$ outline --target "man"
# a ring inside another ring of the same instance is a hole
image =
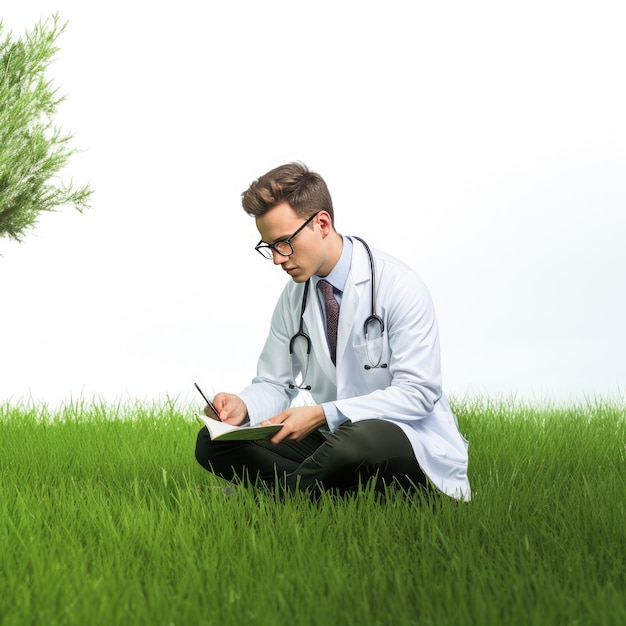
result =
[[[460,433],[441,386],[440,359],[437,323],[429,292],[414,271],[393,257],[378,251],[371,251],[365,242],[355,237],[342,236],[335,230],[332,200],[324,180],[299,162],[278,167],[256,180],[242,196],[243,209],[254,218],[262,239],[255,249],[285,271],[292,278],[283,291],[273,313],[270,330],[252,384],[237,395],[220,392],[213,399],[221,421],[231,424],[282,423],[282,428],[268,441],[211,442],[205,427],[199,432],[195,457],[203,467],[230,481],[246,480],[291,491],[304,490],[314,494],[323,489],[351,493],[372,480],[377,491],[391,485],[410,491],[433,487],[457,499],[469,499],[467,443]],[[308,390],[314,404],[294,406],[300,388]]]

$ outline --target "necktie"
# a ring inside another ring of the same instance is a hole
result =
[[[339,314],[339,305],[334,296],[332,284],[325,280],[320,280],[317,285],[322,293],[325,302],[327,329],[327,334],[332,362],[336,364],[336,356],[337,334]]]

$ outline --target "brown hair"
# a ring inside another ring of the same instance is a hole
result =
[[[255,180],[242,195],[242,205],[245,212],[250,215],[256,217],[262,216],[273,207],[283,202],[287,202],[300,217],[308,217],[321,210],[327,211],[334,223],[334,214],[331,196],[325,182],[320,175],[309,170],[303,163],[294,162],[277,167]]]

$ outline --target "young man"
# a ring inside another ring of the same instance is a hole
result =
[[[324,180],[299,162],[280,166],[256,180],[242,196],[243,209],[254,217],[261,239],[255,249],[291,276],[273,312],[270,330],[252,384],[237,395],[221,392],[212,400],[222,421],[232,424],[283,423],[283,428],[268,441],[212,442],[205,427],[199,432],[195,457],[203,467],[230,481],[247,480],[273,488],[277,482],[286,491],[330,489],[339,492],[352,492],[373,479],[376,490],[392,484],[408,491],[432,486],[454,498],[469,500],[467,441],[462,437],[441,386],[440,357],[437,323],[429,293],[417,274],[402,262],[370,247],[358,238],[339,235],[335,229],[332,200]],[[299,389],[307,389],[315,404],[292,406]]]

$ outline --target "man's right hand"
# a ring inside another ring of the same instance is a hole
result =
[[[246,403],[238,396],[233,394],[222,392],[218,392],[213,399],[213,403],[218,413],[220,421],[236,426],[242,424],[246,419],[248,414]],[[207,406],[204,410],[206,416],[213,417],[211,409]]]

